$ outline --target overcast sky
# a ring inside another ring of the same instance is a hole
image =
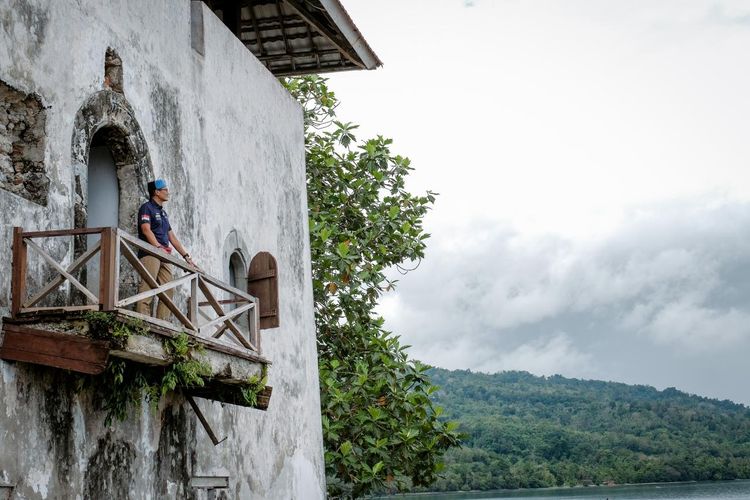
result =
[[[339,118],[361,124],[360,138],[380,134],[394,138],[394,151],[411,158],[416,169],[408,187],[417,192],[430,189],[441,193],[425,224],[433,236],[428,242],[427,258],[381,304],[387,327],[402,337],[413,357],[438,366],[494,372],[507,369],[674,387],[697,394],[750,404],[750,1],[470,0],[347,0],[343,3],[385,66],[375,71],[331,75],[331,85],[341,100]]]

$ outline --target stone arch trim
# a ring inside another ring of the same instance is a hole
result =
[[[74,178],[74,219],[75,227],[85,227],[87,218],[86,207],[87,207],[86,192],[89,152],[93,137],[100,132],[111,152],[116,166],[120,192],[119,226],[124,230],[133,231],[138,208],[148,197],[145,184],[155,176],[146,141],[133,109],[123,94],[109,90],[102,90],[90,96],[79,109],[75,117],[71,145],[71,156]]]
[[[118,226],[131,233],[135,232],[137,213],[140,205],[148,199],[147,182],[155,177],[146,141],[133,109],[123,94],[109,90],[102,90],[90,96],[79,109],[75,117],[71,145],[71,155],[73,175],[74,209],[74,226],[79,229],[87,225],[87,185],[89,153],[93,137],[100,132],[102,140],[110,150],[115,163],[120,197],[118,212]],[[135,293],[139,279],[133,270],[125,270],[120,276],[120,286],[124,293]],[[86,236],[74,236],[73,249],[75,257],[82,255],[86,248]],[[83,295],[77,292],[73,302],[85,303]],[[80,278],[86,281],[86,270],[82,268]]]
[[[222,246],[222,258],[221,262],[223,279],[229,284],[228,264],[233,254],[238,253],[246,265],[250,260],[250,254],[243,233],[234,227],[227,235]],[[242,276],[243,280],[246,276]]]

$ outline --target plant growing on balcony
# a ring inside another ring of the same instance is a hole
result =
[[[108,426],[114,419],[122,421],[126,419],[132,407],[139,408],[144,396],[155,410],[163,397],[182,388],[202,387],[211,373],[211,368],[207,363],[194,357],[204,352],[202,346],[194,342],[188,334],[183,332],[175,337],[163,340],[163,348],[170,358],[170,363],[163,367],[149,367],[140,365],[121,359],[111,359],[101,377],[89,377],[88,383],[101,388],[101,407],[106,413],[105,422]],[[92,337],[103,340],[109,340],[115,348],[123,348],[131,335],[148,335],[148,330],[143,323],[137,320],[131,321],[122,321],[111,313],[93,312],[86,315],[86,319],[89,323],[89,332]]]
[[[263,365],[261,375],[259,376],[254,375],[248,379],[246,385],[241,388],[242,395],[246,403],[251,407],[257,406],[258,400],[258,396],[264,389],[267,383],[267,365]]]
[[[107,312],[91,311],[84,316],[89,325],[89,335],[93,338],[100,340],[108,340],[114,348],[121,349],[125,347],[131,335],[148,335],[148,329],[144,323],[139,319],[134,318],[127,320],[118,319],[116,315]]]

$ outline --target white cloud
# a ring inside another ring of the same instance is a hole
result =
[[[410,190],[431,189],[442,193],[425,224],[432,234],[426,260],[383,305],[388,327],[403,335],[417,358],[445,367],[516,366],[541,371],[545,365],[576,372],[553,353],[566,353],[572,359],[593,361],[599,377],[678,387],[749,401],[738,380],[750,378],[750,343],[746,328],[750,290],[750,143],[747,139],[747,118],[750,114],[750,66],[748,60],[750,6],[743,0],[667,0],[634,4],[611,0],[476,1],[470,9],[460,0],[369,1],[347,0],[346,7],[386,66],[374,72],[351,72],[331,76],[331,85],[341,99],[340,119],[360,123],[362,137],[383,134],[394,138],[394,151],[410,157],[415,170],[409,182]]]
[[[573,344],[572,339],[566,334],[561,332],[548,337],[537,338],[495,358],[487,360],[476,366],[476,371],[495,372],[506,370],[513,370],[528,371],[542,375],[552,375],[562,373],[567,373],[579,377],[589,376],[595,372],[592,365],[592,356],[579,351]]]
[[[483,370],[523,369],[542,374],[561,373],[565,375],[610,377],[605,367],[631,354],[636,364],[640,353],[663,350],[682,363],[695,363],[703,353],[726,355],[740,351],[750,355],[750,302],[743,300],[750,291],[750,232],[750,204],[696,200],[684,201],[638,208],[624,223],[601,239],[581,242],[557,236],[521,236],[502,228],[494,235],[484,227],[483,244],[475,247],[445,245],[438,235],[420,269],[402,278],[396,292],[384,297],[382,310],[387,327],[402,335],[415,357],[439,366]],[[664,384],[680,386],[677,380]],[[632,374],[640,367],[631,366]]]
[[[654,340],[679,347],[686,347],[696,353],[703,354],[736,346],[740,341],[750,339],[750,313],[732,308],[724,310],[701,307],[688,299],[669,304],[658,311],[642,329],[647,335],[651,336]]]

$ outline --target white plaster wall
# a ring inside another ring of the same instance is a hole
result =
[[[114,47],[124,63],[124,92],[143,130],[156,174],[168,180],[173,200],[166,207],[175,230],[200,266],[214,276],[224,277],[227,263],[223,245],[233,230],[248,261],[258,251],[269,251],[278,259],[281,327],[262,331],[263,354],[272,360],[268,382],[274,389],[268,412],[198,401],[224,442],[215,448],[184,401],[169,401],[155,414],[145,407],[127,422],[106,427],[88,391],[76,395],[68,385],[72,379],[59,371],[0,361],[0,478],[15,485],[17,498],[89,498],[108,485],[127,486],[130,498],[204,497],[207,493],[185,487],[187,475],[229,475],[228,498],[319,498],[324,496],[323,458],[309,254],[301,109],[276,80],[204,5],[205,54],[197,54],[190,44],[190,3],[186,0],[37,0],[0,0],[0,79],[20,90],[39,94],[47,109],[46,163],[51,181],[48,207],[42,207],[0,189],[0,248],[10,248],[11,227],[18,224],[29,230],[73,227],[73,176],[70,157],[73,119],[85,98],[102,89],[105,50]],[[7,315],[10,295],[10,253],[0,251],[0,314]]]

